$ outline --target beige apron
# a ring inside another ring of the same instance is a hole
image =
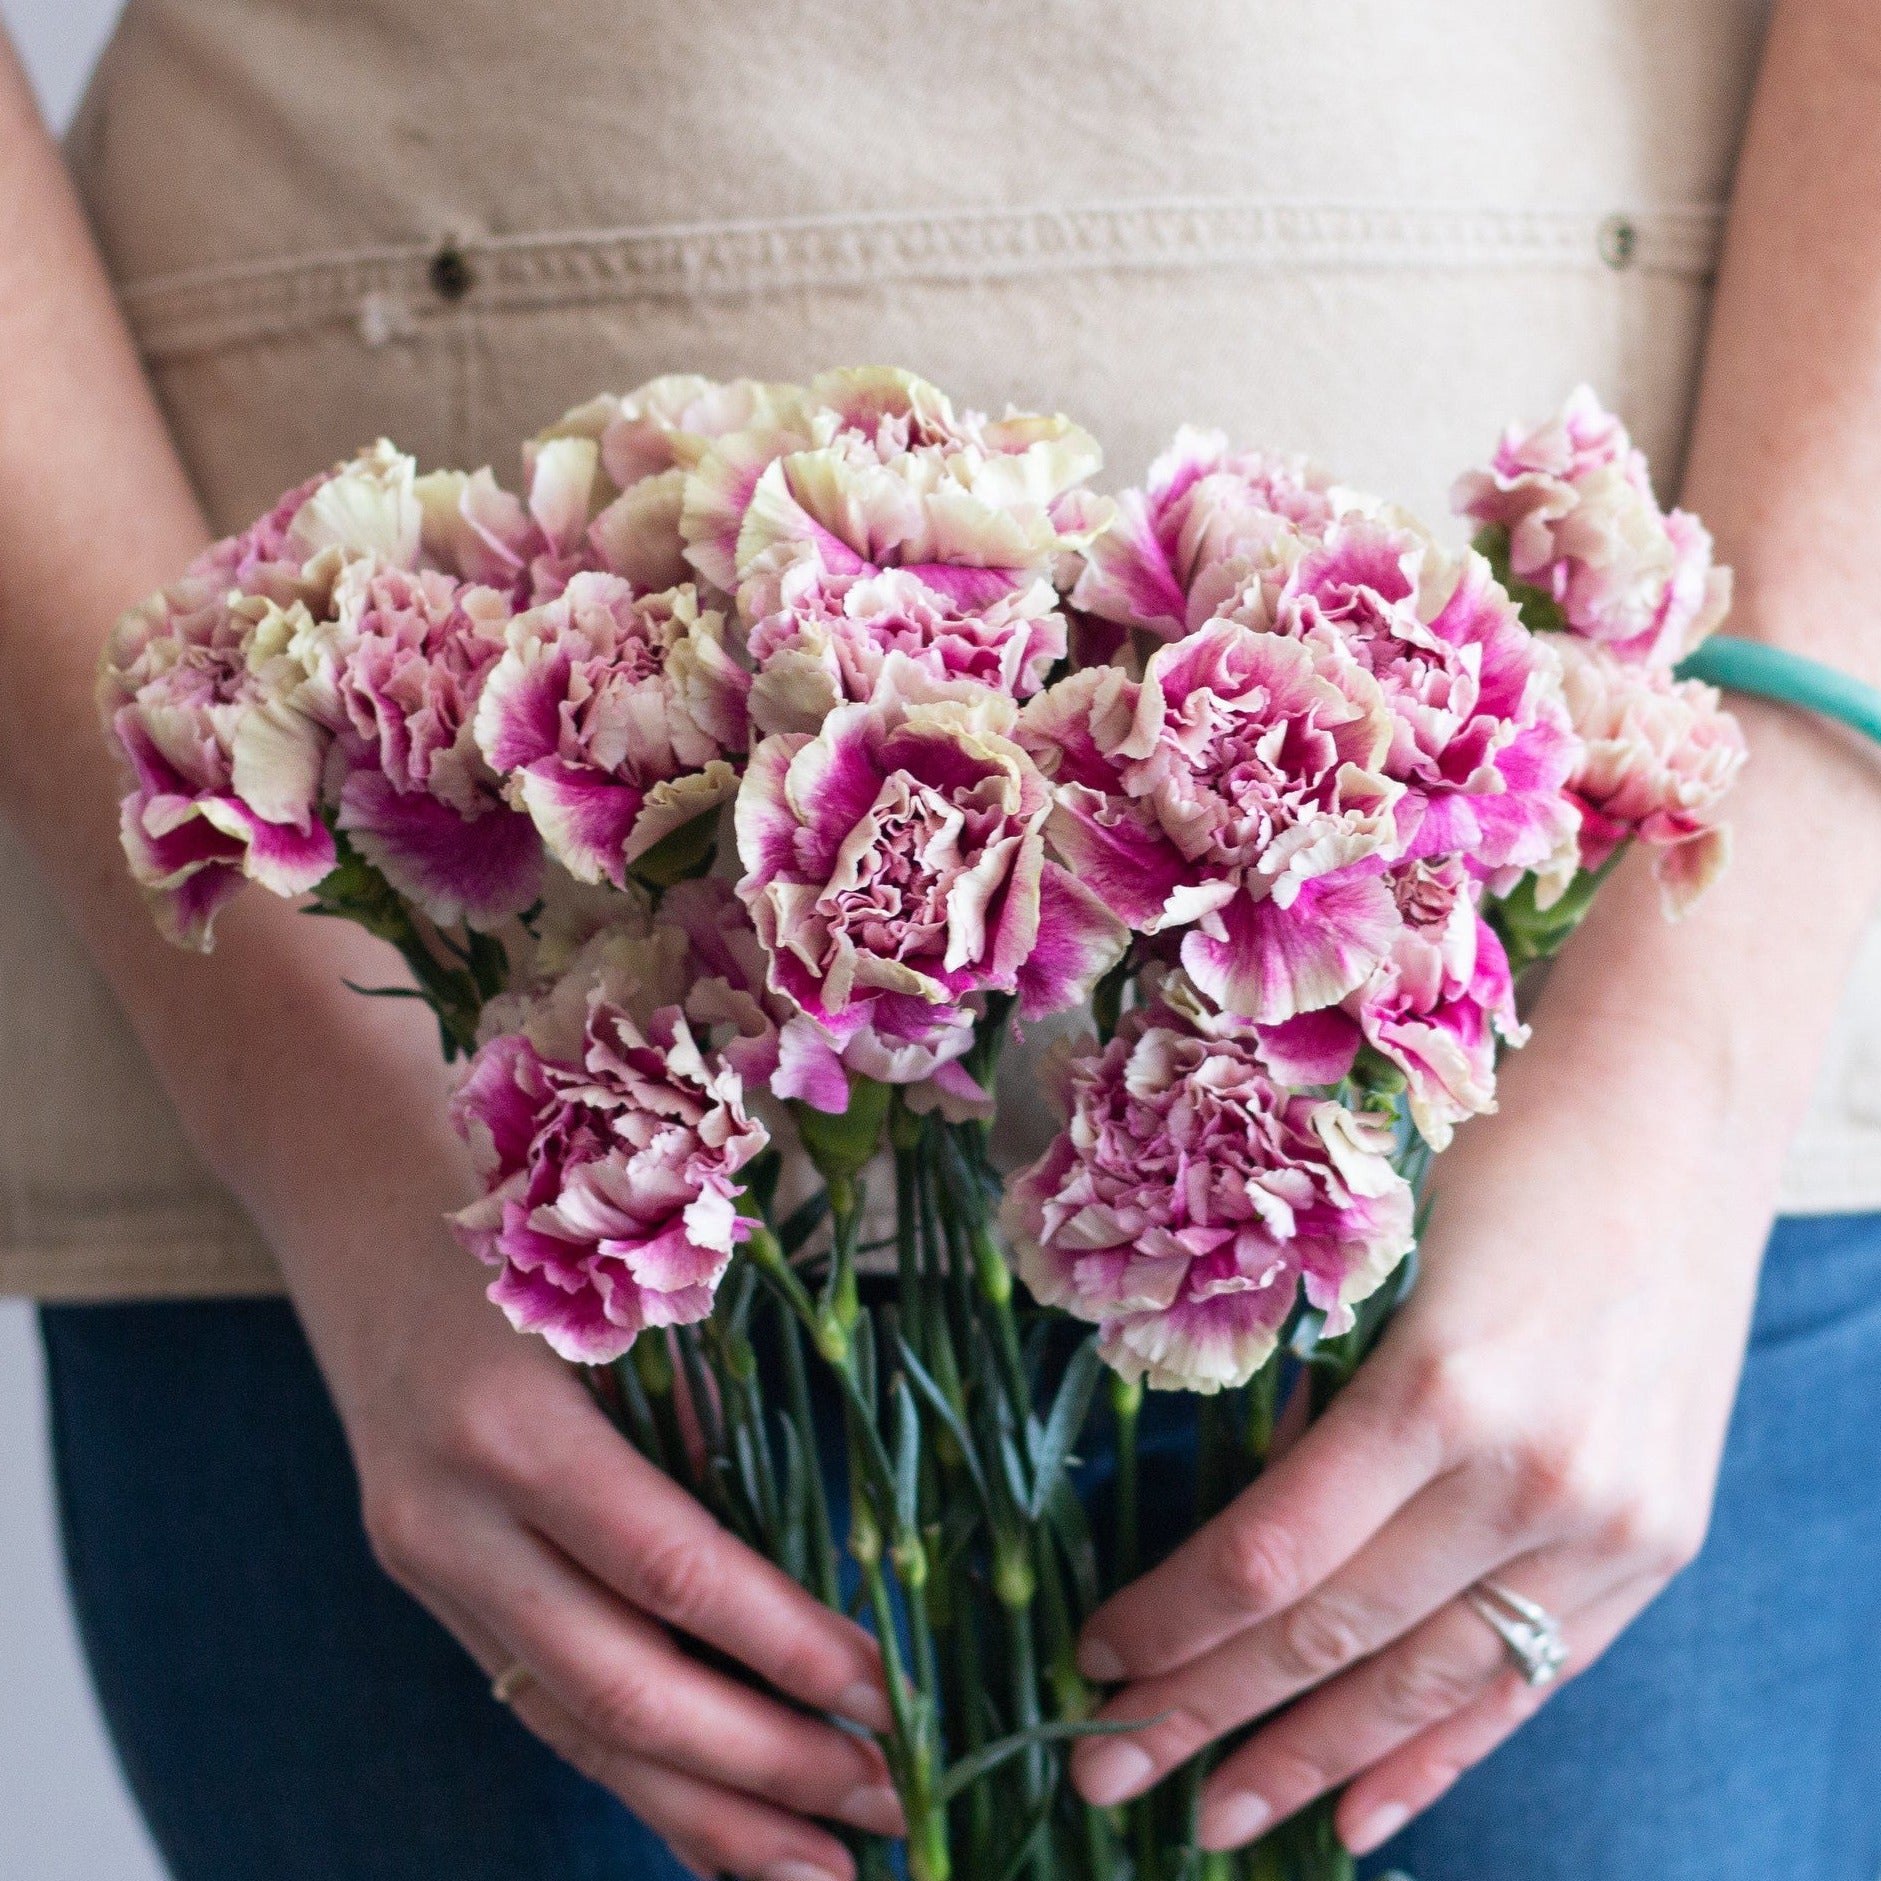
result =
[[[1725,195],[1762,31],[1762,0],[587,0],[351,0],[132,0],[70,141],[82,190],[181,449],[218,526],[237,526],[289,484],[384,430],[431,463],[512,465],[518,440],[576,400],[672,369],[796,378],[831,362],[904,362],[974,403],[1061,407],[1098,431],[1124,480],[1185,417],[1318,458],[1439,516],[1450,475],[1484,453],[1505,418],[1541,414],[1582,377],[1622,409],[1668,482],[1678,467]],[[126,1029],[14,848],[0,837],[0,1286],[65,1297],[256,1290],[275,1284],[265,1248],[190,1152]],[[1795,1209],[1881,1208],[1881,947],[1873,947],[1785,1192]]]

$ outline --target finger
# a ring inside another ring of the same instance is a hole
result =
[[[1387,1415],[1382,1395],[1366,1390],[1362,1373],[1313,1427],[1248,1490],[1165,1561],[1101,1607],[1083,1631],[1078,1664],[1087,1677],[1104,1683],[1149,1677],[1186,1663],[1233,1634],[1298,1602],[1358,1551],[1435,1474],[1442,1457],[1436,1433]]]
[[[854,1863],[840,1842],[821,1828],[756,1799],[596,1740],[539,1688],[520,1696],[516,1707],[531,1729],[569,1762],[616,1795],[697,1874],[733,1874],[756,1881],[853,1881]]]
[[[649,1620],[568,1562],[538,1536],[492,1525],[492,1532],[465,1553],[478,1567],[475,1586],[445,1581],[448,1598],[477,1612],[482,1627],[495,1636],[503,1663],[518,1659],[545,1691],[599,1743],[636,1754],[806,1815],[833,1817],[880,1836],[901,1833],[901,1811],[875,1745],[701,1666]]]
[[[1219,1737],[1300,1692],[1330,1680],[1408,1631],[1509,1555],[1508,1538],[1469,1477],[1452,1472],[1412,1499],[1352,1560],[1297,1603],[1173,1671],[1135,1684],[1115,1696],[1099,1715],[1107,1722],[1136,1717],[1152,1720],[1131,1736],[1085,1739],[1072,1753],[1073,1778],[1086,1800],[1105,1807],[1138,1793]]]
[[[1555,1687],[1531,1688],[1512,1670],[1497,1676],[1475,1701],[1397,1746],[1392,1752],[1356,1778],[1339,1801],[1336,1820],[1340,1837],[1354,1854],[1365,1854],[1387,1840],[1412,1818],[1440,1798],[1464,1772],[1488,1756],[1545,1702]],[[1567,1630],[1571,1656],[1561,1678],[1570,1678],[1594,1662],[1637,1615],[1652,1595],[1653,1583],[1636,1581],[1614,1590],[1578,1615]]]
[[[816,1600],[785,1573],[721,1528],[701,1503],[628,1444],[591,1402],[582,1404],[577,1415],[556,1419],[554,1432],[513,1430],[506,1420],[472,1440],[469,1461],[475,1476],[497,1479],[523,1519],[629,1604],[735,1658],[791,1697],[879,1732],[892,1726],[878,1646],[860,1626]]]

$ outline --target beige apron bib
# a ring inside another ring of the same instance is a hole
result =
[[[518,440],[576,400],[671,369],[795,378],[837,361],[905,362],[974,403],[1062,407],[1099,432],[1124,480],[1185,417],[1314,456],[1437,517],[1451,473],[1483,454],[1505,418],[1540,414],[1583,377],[1621,408],[1668,481],[1677,471],[1728,180],[1762,31],[1762,0],[726,0],[451,0],[133,0],[71,139],[80,184],[181,449],[219,526],[237,526],[290,483],[384,430],[430,462],[512,464]],[[0,838],[0,1285],[63,1297],[250,1290],[275,1285],[264,1247],[188,1150],[129,1034],[13,847]],[[1785,1192],[1797,1209],[1881,1207],[1881,947],[1873,948]]]

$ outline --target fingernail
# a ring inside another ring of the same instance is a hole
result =
[[[1273,1810],[1265,1799],[1250,1791],[1233,1791],[1210,1801],[1203,1810],[1198,1829],[1198,1836],[1203,1849],[1213,1852],[1236,1848],[1253,1839],[1272,1818]]]
[[[1409,1820],[1411,1812],[1404,1804],[1394,1802],[1382,1805],[1363,1820],[1351,1836],[1346,1839],[1349,1851],[1355,1855],[1367,1854],[1387,1841]]]
[[[837,1881],[833,1873],[809,1861],[793,1858],[785,1858],[773,1862],[759,1871],[759,1881]]]
[[[885,1693],[878,1687],[865,1681],[857,1681],[841,1691],[831,1709],[838,1715],[871,1731],[886,1734],[893,1728],[893,1718]]]
[[[1086,1678],[1099,1683],[1116,1683],[1125,1677],[1125,1666],[1118,1654],[1101,1639],[1091,1638],[1083,1642],[1078,1650],[1077,1663],[1080,1671]]]
[[[888,1785],[864,1785],[853,1790],[840,1804],[836,1813],[843,1820],[872,1834],[884,1837],[897,1837],[905,1833],[905,1821],[899,1797],[893,1787]]]
[[[1140,1789],[1152,1774],[1154,1767],[1151,1757],[1137,1745],[1113,1741],[1098,1744],[1079,1760],[1076,1776],[1077,1787],[1087,1801],[1101,1808],[1123,1800]]]

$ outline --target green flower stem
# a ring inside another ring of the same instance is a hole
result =
[[[958,1699],[955,1715],[964,1754],[979,1751],[989,1740],[984,1726],[988,1702],[978,1622],[980,1618],[962,1553],[962,1560],[955,1566],[956,1602],[951,1632]],[[966,1846],[972,1875],[984,1874],[992,1859],[993,1818],[991,1786],[987,1782],[969,1785],[959,1801],[965,1820]]]
[[[662,1337],[636,1338],[629,1355],[646,1393],[663,1455],[662,1467],[686,1488],[704,1499],[677,1414],[674,1392],[675,1378],[670,1354]]]
[[[1132,1381],[1111,1373],[1110,1398],[1116,1424],[1115,1533],[1115,1585],[1121,1587],[1136,1577],[1140,1567],[1138,1434],[1143,1391],[1140,1381]]]
[[[789,1410],[807,1480],[811,1532],[807,1560],[812,1590],[825,1605],[840,1611],[842,1606],[835,1546],[804,1357],[799,1316],[780,1300],[778,1313]]]
[[[894,1741],[891,1761],[908,1826],[908,1864],[912,1881],[949,1881],[951,1860],[945,1808],[934,1800],[938,1771],[936,1746],[917,1713],[900,1649],[888,1577],[883,1571],[879,1529],[874,1532],[872,1545],[867,1532],[873,1525],[872,1516],[852,1523],[852,1550],[859,1560],[882,1653],[894,1725]],[[912,1597],[905,1602],[911,1617],[918,1604]],[[864,1508],[866,1497],[857,1496],[857,1510]]]
[[[1036,1583],[1022,1533],[996,1544],[995,1589],[1006,1618],[1012,1707],[1017,1730],[1032,1730],[1040,1725],[1039,1679],[1032,1608]],[[1034,1743],[1021,1754],[1022,1793],[1027,1820],[1043,1803],[1049,1773],[1044,1746]],[[1046,1881],[1052,1867],[1049,1838],[1041,1838],[1028,1863],[1037,1881]]]
[[[919,1534],[898,1531],[891,1485],[882,1484],[868,1458],[880,1445],[857,1373],[855,1334],[861,1311],[854,1261],[861,1220],[861,1193],[852,1178],[838,1176],[828,1182],[833,1230],[832,1271],[821,1301],[812,1301],[767,1230],[754,1230],[746,1244],[763,1274],[805,1323],[840,1384],[849,1446],[851,1494],[851,1553],[859,1564],[884,1661],[893,1725],[887,1752],[909,1826],[909,1868],[914,1881],[947,1881],[951,1865],[944,1807],[935,1802],[940,1742],[935,1657],[924,1597],[925,1551]],[[884,1567],[884,1536],[892,1538],[887,1552],[900,1580],[915,1654],[917,1683],[912,1685],[902,1656],[889,1577]]]
[[[671,1475],[649,1401],[632,1358],[628,1355],[615,1360],[609,1368],[619,1390],[627,1430],[636,1448],[659,1468]]]
[[[436,1016],[446,1062],[474,1051],[483,1001],[506,984],[508,965],[503,948],[493,937],[471,933],[461,946],[439,932],[438,939],[453,959],[441,959],[428,940],[425,927],[378,870],[357,853],[343,832],[334,830],[337,864],[314,890],[308,913],[350,920],[399,950],[421,996]]]
[[[1278,1398],[1281,1367],[1277,1353],[1258,1372],[1245,1391],[1246,1411],[1242,1438],[1247,1478],[1250,1482],[1260,1474],[1270,1453],[1278,1418]]]

